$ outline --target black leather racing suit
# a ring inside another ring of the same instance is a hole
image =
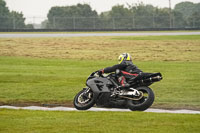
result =
[[[132,63],[132,61],[123,61],[122,63],[114,65],[115,66],[109,67],[104,68],[104,73],[107,73],[114,72],[118,69],[122,71],[123,71],[134,74],[140,74],[138,73],[142,72],[137,66]]]
[[[111,67],[108,67],[104,68],[104,73],[109,73],[114,72],[118,69],[122,71],[121,72],[120,75],[118,79],[119,83],[123,86],[126,86],[128,80],[130,79],[138,76],[138,74],[142,72],[137,66],[132,63],[132,61],[123,61],[122,63],[115,65]]]

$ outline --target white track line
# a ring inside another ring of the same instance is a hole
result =
[[[20,110],[18,109],[27,110],[34,110],[51,111],[79,111],[74,108],[68,107],[55,107],[51,108],[45,107],[33,106],[23,107],[7,106],[0,106],[0,109],[11,109]],[[150,108],[143,112],[147,112],[162,113],[169,113],[186,114],[200,114],[200,111],[188,110],[172,110],[156,109],[152,109]],[[113,109],[103,108],[98,108],[94,107],[88,110],[89,111],[106,111],[123,112],[130,112],[130,110],[128,109],[117,109],[111,108]]]

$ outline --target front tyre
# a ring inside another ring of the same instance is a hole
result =
[[[94,96],[93,98],[93,93],[91,89],[87,88],[88,89],[81,90],[74,98],[74,102],[73,100],[74,107],[78,110],[86,110],[92,107],[95,103]]]
[[[143,94],[143,97],[139,100],[128,100],[127,105],[128,103],[128,108],[133,111],[143,111],[147,109],[153,104],[154,100],[154,94],[151,88],[144,86],[136,88],[139,92]]]

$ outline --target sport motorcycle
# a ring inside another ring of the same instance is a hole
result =
[[[143,111],[147,109],[153,104],[155,96],[154,97],[154,93],[152,90],[149,86],[155,82],[162,80],[162,76],[161,73],[140,73],[138,76],[128,80],[127,82],[130,86],[126,87],[121,86],[118,80],[119,75],[118,74],[120,70],[116,70],[116,71],[117,72],[108,74],[109,75],[98,74],[98,71],[91,73],[86,81],[86,87],[81,90],[74,98],[73,102],[74,106],[77,110],[85,110],[89,109],[94,106],[106,108],[118,108],[127,109],[127,108],[133,111]]]

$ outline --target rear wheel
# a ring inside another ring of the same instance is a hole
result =
[[[92,90],[89,88],[82,90],[75,96],[74,101],[73,103],[75,108],[79,110],[86,110],[90,108],[95,104],[95,100],[94,99]]]
[[[136,88],[143,96],[141,99],[137,100],[128,100],[128,108],[133,111],[143,111],[147,109],[153,104],[154,100],[154,94],[151,88],[145,86]]]

